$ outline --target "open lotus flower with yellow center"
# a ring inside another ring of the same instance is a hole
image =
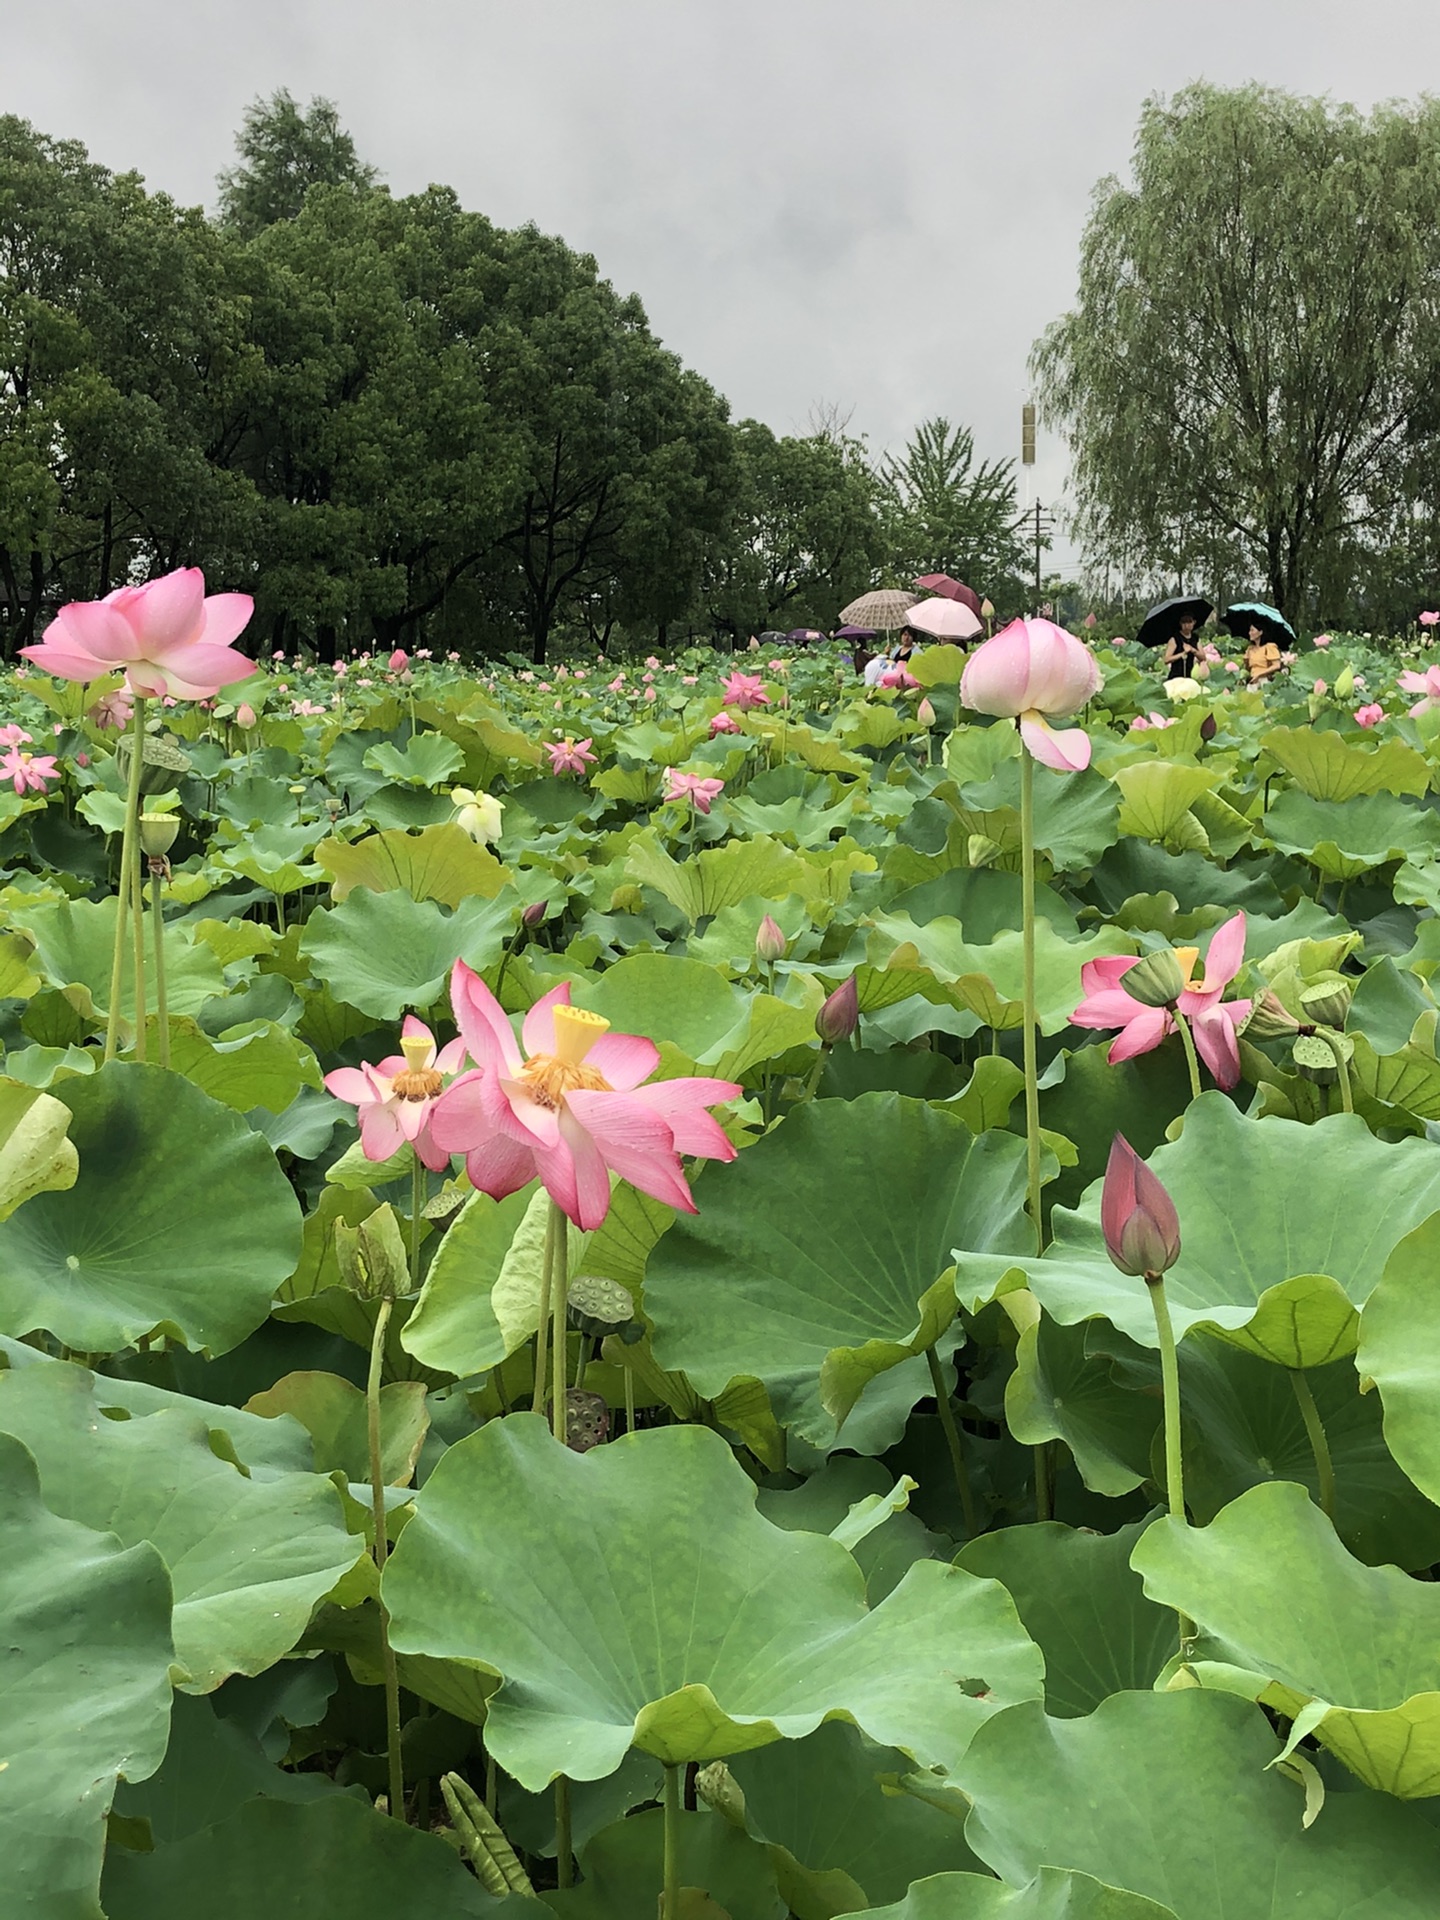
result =
[[[502,816],[505,803],[494,796],[462,787],[453,787],[450,792],[450,798],[455,810],[453,820],[477,845],[487,846],[499,839],[502,829]]]
[[[1175,1030],[1175,1012],[1188,1019],[1197,1050],[1221,1088],[1229,1090],[1239,1082],[1240,1066],[1237,1034],[1250,1012],[1252,1001],[1246,998],[1222,1002],[1222,995],[1238,974],[1243,961],[1247,926],[1243,910],[1222,924],[1212,936],[1204,968],[1199,970],[1199,948],[1187,946],[1160,950],[1142,957],[1109,956],[1085,963],[1080,972],[1085,996],[1071,1017],[1074,1025],[1100,1030],[1121,1029],[1107,1052],[1114,1064],[1152,1049]]]
[[[707,1109],[742,1092],[735,1082],[693,1077],[644,1084],[659,1064],[659,1051],[650,1039],[613,1032],[603,1017],[570,1005],[568,981],[541,998],[524,1017],[520,1044],[494,994],[464,962],[455,963],[450,998],[463,1043],[477,1067],[459,1077],[438,1100],[430,1122],[432,1137],[444,1151],[465,1154],[468,1174],[475,1188],[499,1199],[538,1177],[567,1216],[585,1231],[598,1226],[609,1212],[612,1172],[647,1194],[689,1213],[696,1210],[679,1160],[682,1153],[730,1161],[736,1150]]]
[[[357,1109],[363,1153],[372,1161],[386,1160],[409,1141],[425,1166],[436,1172],[448,1167],[449,1155],[436,1144],[429,1125],[447,1076],[456,1072],[463,1062],[465,1049],[459,1038],[438,1050],[429,1027],[412,1015],[402,1025],[401,1056],[391,1056],[378,1063],[334,1070],[325,1076],[326,1090]]]

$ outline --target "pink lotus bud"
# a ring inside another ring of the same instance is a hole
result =
[[[548,909],[548,901],[540,900],[526,906],[521,915],[521,924],[528,930],[533,930],[545,920]]]
[[[917,707],[916,716],[917,720],[923,727],[930,728],[934,726],[937,718],[935,710],[928,697],[923,697]]]
[[[817,1013],[815,1021],[817,1034],[826,1045],[834,1045],[853,1036],[859,1024],[858,989],[856,977],[852,974],[843,984],[831,993]]]
[[[757,957],[765,964],[772,965],[784,958],[788,944],[783,931],[775,920],[767,913],[762,919],[757,930],[755,945]]]
[[[1181,1249],[1180,1230],[1175,1206],[1162,1184],[1120,1133],[1115,1133],[1108,1161],[1101,1196],[1101,1225],[1110,1259],[1121,1272],[1156,1281],[1177,1262]]]
[[[253,730],[257,723],[257,717],[255,711],[249,703],[241,703],[237,708],[235,717],[238,725],[245,731]]]
[[[403,648],[396,648],[389,657],[388,665],[390,670],[397,673],[405,671],[409,664],[409,656]]]
[[[1085,617],[1083,624],[1087,629],[1093,629],[1097,624],[1097,617],[1092,610]]]

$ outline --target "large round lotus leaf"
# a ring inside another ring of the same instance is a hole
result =
[[[169,1568],[174,1592],[174,1641],[187,1692],[210,1692],[232,1673],[259,1674],[295,1645],[317,1603],[358,1560],[364,1541],[347,1532],[339,1494],[327,1476],[296,1473],[255,1479],[216,1452],[210,1436],[214,1421],[198,1404],[122,1419],[104,1417],[85,1369],[46,1364],[0,1374],[0,1429],[19,1438],[37,1459],[45,1501],[59,1515],[114,1534],[127,1546],[149,1541]]]
[[[499,1202],[479,1193],[471,1196],[446,1231],[427,1272],[421,1295],[401,1334],[402,1347],[425,1366],[461,1377],[499,1365],[511,1348],[492,1303],[491,1294],[534,1193],[529,1185]]]
[[[1199,1326],[1214,1326],[1240,1347],[1282,1366],[1313,1367],[1355,1350],[1359,1314],[1398,1240],[1440,1207],[1440,1146],[1425,1140],[1380,1141],[1358,1116],[1338,1115],[1312,1126],[1281,1119],[1247,1120],[1225,1096],[1212,1091],[1191,1104],[1178,1142],[1156,1149],[1148,1161],[1175,1201],[1183,1239],[1180,1260],[1166,1277],[1166,1292],[1177,1336]],[[1143,1345],[1158,1344],[1153,1311],[1144,1279],[1120,1274],[1108,1258],[1100,1225],[1100,1183],[1093,1185],[1076,1211],[1055,1209],[1054,1242],[1043,1258],[1007,1263],[957,1247],[957,1293],[972,1310],[1017,1281],[1017,1269],[1050,1314],[1066,1325],[1101,1316]]]
[[[955,1001],[987,1025],[1001,1030],[1021,1027],[1023,1019],[1023,942],[1019,929],[1005,929],[990,943],[981,946],[967,940],[960,921],[938,917],[920,927],[906,914],[875,914],[866,947],[866,960],[878,967],[924,973],[947,987]],[[1135,941],[1109,926],[1082,939],[1066,940],[1047,920],[1039,920],[1036,929],[1036,1000],[1039,1025],[1046,1034],[1063,1031],[1081,997],[1080,970],[1083,964],[1098,957],[1135,952]]]
[[[713,1398],[736,1376],[763,1380],[777,1418],[819,1446],[842,1443],[867,1450],[862,1394],[873,1378],[931,1346],[954,1318],[949,1271],[956,1247],[983,1253],[1011,1253],[1026,1246],[1023,1143],[1008,1133],[975,1136],[960,1119],[928,1104],[885,1092],[854,1100],[811,1102],[746,1151],[739,1161],[702,1181],[699,1215],[678,1220],[652,1254],[645,1280],[645,1307],[653,1322],[656,1358],[663,1367],[685,1370],[699,1391]],[[921,1368],[901,1414],[930,1388]]]
[[[1385,1796],[1360,1791],[1328,1794],[1321,1815],[1307,1831],[1303,1789],[1270,1767],[1281,1749],[1259,1707],[1230,1696],[1194,1689],[1166,1693],[1128,1692],[1115,1695],[1085,1719],[1049,1720],[1038,1705],[1020,1706],[984,1727],[960,1765],[958,1783],[975,1803],[966,1834],[977,1853],[1007,1882],[1025,1883],[1045,1865],[1076,1869],[1168,1905],[1180,1920],[1347,1920],[1369,1914],[1389,1920],[1432,1920],[1440,1877],[1440,1836],[1419,1812]]]
[[[106,1819],[118,1775],[143,1779],[159,1765],[165,1751],[170,1705],[170,1585],[161,1558],[148,1544],[122,1549],[115,1538],[54,1514],[42,1503],[35,1463],[19,1441],[0,1433],[0,1761],[0,1843],[6,1912],[42,1920],[101,1920],[97,1894]]]
[[[967,1804],[930,1777],[921,1776],[919,1792],[894,1790],[912,1768],[903,1753],[871,1744],[851,1726],[834,1721],[799,1743],[779,1744],[735,1756],[728,1766],[743,1796],[746,1830],[774,1848],[781,1886],[797,1911],[816,1910],[829,1895],[835,1912],[900,1897],[911,1881],[928,1874],[972,1868],[978,1865],[963,1836]]]
[[[732,1031],[745,1025],[749,1010],[747,996],[705,961],[668,954],[639,952],[627,956],[605,971],[598,982],[575,989],[574,1001],[607,1018],[615,1029],[673,1043],[695,1062],[717,1058]],[[808,1038],[814,1042],[813,1026],[809,1026]]]
[[[1440,821],[1432,811],[1385,794],[1372,794],[1343,801],[1318,801],[1295,789],[1281,794],[1264,816],[1264,829],[1277,850],[1304,855],[1329,879],[1350,880],[1396,859],[1425,860],[1440,852]]]
[[[85,1019],[102,1023],[108,1013],[117,906],[113,896],[98,902],[84,900],[44,902],[8,910],[8,924],[26,934],[35,944],[34,968],[53,986],[64,990]],[[175,1015],[196,1015],[207,1000],[226,991],[223,972],[216,954],[181,925],[167,922],[164,933],[168,1013]],[[135,1004],[132,950],[125,942],[119,1007],[126,1026],[133,1026]],[[146,945],[146,993],[153,1006],[153,938],[147,914]]]
[[[715,1920],[722,1914],[736,1920],[786,1920],[789,1908],[777,1889],[775,1870],[765,1849],[717,1814],[682,1813],[677,1841],[681,1890],[680,1920]],[[530,1903],[532,1914],[552,1911],[568,1920],[646,1920],[659,1913],[663,1879],[664,1815],[658,1808],[616,1821],[599,1832],[579,1853],[583,1884],[569,1890],[545,1893],[543,1907]]]
[[[917,1881],[899,1904],[854,1914],[854,1920],[1176,1920],[1172,1909],[1130,1892],[1104,1884],[1084,1874],[1044,1868],[1026,1888],[1010,1888],[990,1878],[967,1874],[944,1874]]]
[[[37,1194],[0,1227],[0,1326],[17,1337],[42,1328],[76,1351],[112,1352],[158,1331],[193,1348],[221,1353],[236,1345],[265,1320],[274,1290],[294,1270],[301,1248],[301,1213],[296,1197],[269,1148],[235,1112],[215,1102],[180,1076],[153,1066],[113,1062],[92,1075],[58,1082],[54,1094],[73,1114],[69,1136],[79,1155],[80,1175],[70,1192]]]
[[[331,837],[315,847],[315,861],[333,878],[333,898],[338,905],[357,886],[377,894],[396,889],[404,889],[415,901],[435,901],[454,908],[470,897],[494,898],[510,875],[490,851],[477,845],[457,824],[447,821],[413,833],[392,829],[351,843]]]
[[[1111,1535],[1096,1534],[1050,1522],[1002,1529],[967,1543],[956,1563],[979,1576],[999,1580],[1010,1593],[1025,1628],[1046,1658],[1046,1712],[1065,1719],[1087,1714],[1113,1693],[1150,1687],[1176,1649],[1175,1614],[1147,1599],[1140,1580],[1130,1567],[1130,1554],[1145,1524],[1140,1522]]]
[[[1397,1243],[1363,1316],[1357,1364],[1362,1375],[1376,1382],[1384,1410],[1384,1437],[1392,1455],[1416,1486],[1434,1502],[1440,1503],[1440,1291],[1434,1282],[1440,1253],[1440,1218],[1433,1217]]]
[[[1135,1548],[1132,1561],[1154,1601],[1187,1612],[1201,1630],[1198,1659],[1242,1669],[1253,1684],[1253,1695],[1294,1721],[1291,1744],[1310,1732],[1369,1785],[1407,1799],[1440,1794],[1440,1591],[1391,1567],[1371,1568],[1350,1557],[1303,1487],[1279,1482],[1247,1492],[1203,1529],[1163,1519],[1150,1528]],[[1247,1685],[1241,1674],[1229,1674],[1218,1682],[1233,1689]]]
[[[264,1797],[250,1800],[227,1820],[149,1853],[110,1848],[103,1889],[106,1920],[305,1920],[324,1914],[351,1920],[511,1920],[538,1912],[534,1902],[517,1897],[498,1904],[485,1895],[456,1852],[437,1837],[385,1816],[363,1801],[338,1794],[301,1805]]]
[[[487,1721],[487,1745],[501,1765],[532,1791],[560,1772],[589,1780],[612,1772],[633,1744],[669,1763],[713,1760],[782,1738],[802,1738],[829,1717],[847,1718],[927,1765],[952,1765],[979,1724],[1013,1700],[1039,1696],[1042,1664],[1001,1588],[930,1561],[915,1565],[880,1607],[866,1610],[861,1572],[838,1542],[774,1528],[755,1511],[755,1488],[718,1435],[693,1425],[639,1432],[583,1456],[555,1446],[542,1420],[524,1414],[492,1423],[448,1450],[422,1488],[386,1574],[385,1593],[398,1649],[486,1665],[505,1677]]]
[[[310,917],[300,947],[316,979],[329,989],[335,999],[383,1021],[397,1022],[408,1009],[426,1010],[441,998],[455,961],[462,958],[479,971],[495,962],[513,931],[518,911],[517,897],[467,898],[452,913],[432,900],[417,901],[401,887],[376,894],[359,885],[335,909],[317,909]]]

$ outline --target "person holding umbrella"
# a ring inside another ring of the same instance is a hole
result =
[[[1136,636],[1137,644],[1151,648],[1163,646],[1162,662],[1167,680],[1193,677],[1193,671],[1201,657],[1201,644],[1197,632],[1212,612],[1212,603],[1200,596],[1186,596],[1161,602],[1149,610]]]
[[[1244,662],[1251,685],[1262,685],[1279,674],[1282,668],[1282,646],[1298,647],[1298,641],[1293,629],[1278,611],[1264,603],[1232,603],[1222,616],[1225,627],[1234,636],[1245,640]]]

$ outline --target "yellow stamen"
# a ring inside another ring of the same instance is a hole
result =
[[[1173,950],[1180,967],[1187,991],[1204,991],[1203,981],[1198,984],[1194,979],[1194,971],[1199,955],[1199,949],[1195,947],[1178,947]]]
[[[554,1007],[555,1054],[533,1054],[518,1075],[538,1103],[553,1110],[563,1107],[567,1093],[577,1090],[612,1091],[609,1083],[599,1071],[584,1064],[586,1055],[611,1024],[601,1016],[565,1004]]]
[[[400,1044],[408,1067],[412,1073],[418,1073],[426,1068],[431,1054],[433,1043],[427,1036],[416,1034],[403,1037]]]
[[[417,1102],[434,1098],[441,1092],[444,1084],[443,1075],[435,1068],[408,1069],[395,1076],[391,1084],[393,1094],[406,1101]]]

